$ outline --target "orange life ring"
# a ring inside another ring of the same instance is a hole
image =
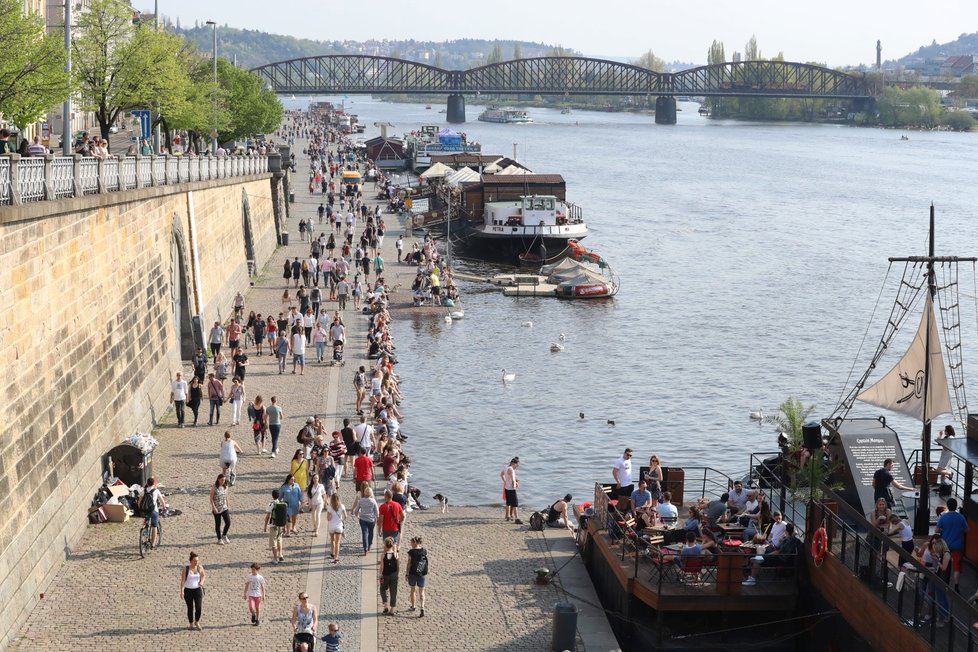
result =
[[[812,554],[813,558],[816,563],[821,563],[827,554],[828,546],[828,541],[826,529],[823,527],[819,527],[816,531],[813,537],[812,546]]]

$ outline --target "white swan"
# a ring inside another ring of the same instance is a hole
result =
[[[512,372],[507,373],[506,369],[502,369],[502,378],[503,382],[513,382],[516,378],[516,374]]]
[[[523,327],[532,328],[533,326],[533,322],[531,321],[525,321],[521,323],[522,328]]]
[[[750,412],[749,415],[750,420],[754,420],[758,421],[763,420],[762,410],[758,409],[760,410]]]
[[[560,333],[558,337],[559,342],[564,342],[566,338],[564,333]]]
[[[464,312],[460,310],[459,311],[455,311],[450,313],[450,317],[455,320],[459,320],[464,318]]]
[[[444,321],[446,322],[444,323],[452,323],[453,320],[451,315],[445,315]]]
[[[556,343],[551,343],[550,346],[550,351],[553,352],[560,352],[564,351],[564,347],[562,344]]]

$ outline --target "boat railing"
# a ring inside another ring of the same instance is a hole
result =
[[[565,202],[568,211],[567,220],[568,224],[579,224],[584,222],[583,215],[583,208],[570,202]]]
[[[937,473],[937,461],[944,449],[937,447],[931,449],[929,454],[930,466],[930,476],[929,484],[933,487],[945,483],[951,486],[951,495],[958,497],[959,501],[965,496],[965,462],[960,458],[953,455],[947,469],[950,474],[944,481]],[[918,467],[922,468],[923,449],[914,449],[907,458],[907,464],[912,476],[912,484],[919,485],[918,474]]]
[[[978,651],[978,633],[971,625],[978,620],[978,611],[968,600],[957,593],[944,580],[921,564],[915,556],[909,553],[874,526],[860,513],[829,488],[821,487],[822,497],[812,501],[812,516],[827,532],[827,553],[837,559],[856,578],[862,582],[906,625],[911,628],[935,650],[959,650]],[[949,622],[944,627],[938,625],[938,618],[942,616]]]
[[[723,493],[727,492],[733,485],[735,479],[724,472],[710,466],[681,466],[684,473],[683,484],[683,502],[690,502],[690,497],[699,498],[716,499]],[[666,490],[670,488],[670,481],[667,476],[664,480]]]

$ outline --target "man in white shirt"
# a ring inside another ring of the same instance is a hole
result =
[[[678,508],[671,504],[671,492],[667,491],[663,493],[663,502],[656,506],[656,510],[660,518],[674,524],[678,521]]]
[[[622,457],[616,462],[613,468],[613,475],[615,482],[615,492],[618,497],[618,510],[623,513],[628,510],[630,497],[634,489],[632,477],[632,466],[631,462],[632,454],[632,449],[626,448],[623,453]]]
[[[174,403],[178,426],[183,429],[184,425],[185,404],[187,399],[188,383],[182,379],[182,374],[177,372],[173,381],[171,381],[171,399]]]
[[[292,334],[289,341],[290,345],[290,351],[293,357],[293,369],[292,373],[295,374],[297,365],[299,367],[300,375],[304,375],[304,351],[306,347],[306,339],[303,331],[300,327],[296,332]]]
[[[360,415],[360,423],[353,427],[355,436],[361,449],[368,451],[368,456],[373,446],[373,427],[366,423],[366,415]]]

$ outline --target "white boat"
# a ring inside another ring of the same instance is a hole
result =
[[[570,240],[581,240],[589,234],[580,207],[557,199],[555,195],[528,195],[516,200],[494,201],[485,203],[484,220],[479,223],[465,222],[466,247],[511,259],[533,247],[539,248],[541,243],[547,252],[556,253],[566,248]]]
[[[533,121],[525,110],[503,107],[502,108],[490,106],[485,109],[478,117],[478,121],[498,123],[529,123]]]

